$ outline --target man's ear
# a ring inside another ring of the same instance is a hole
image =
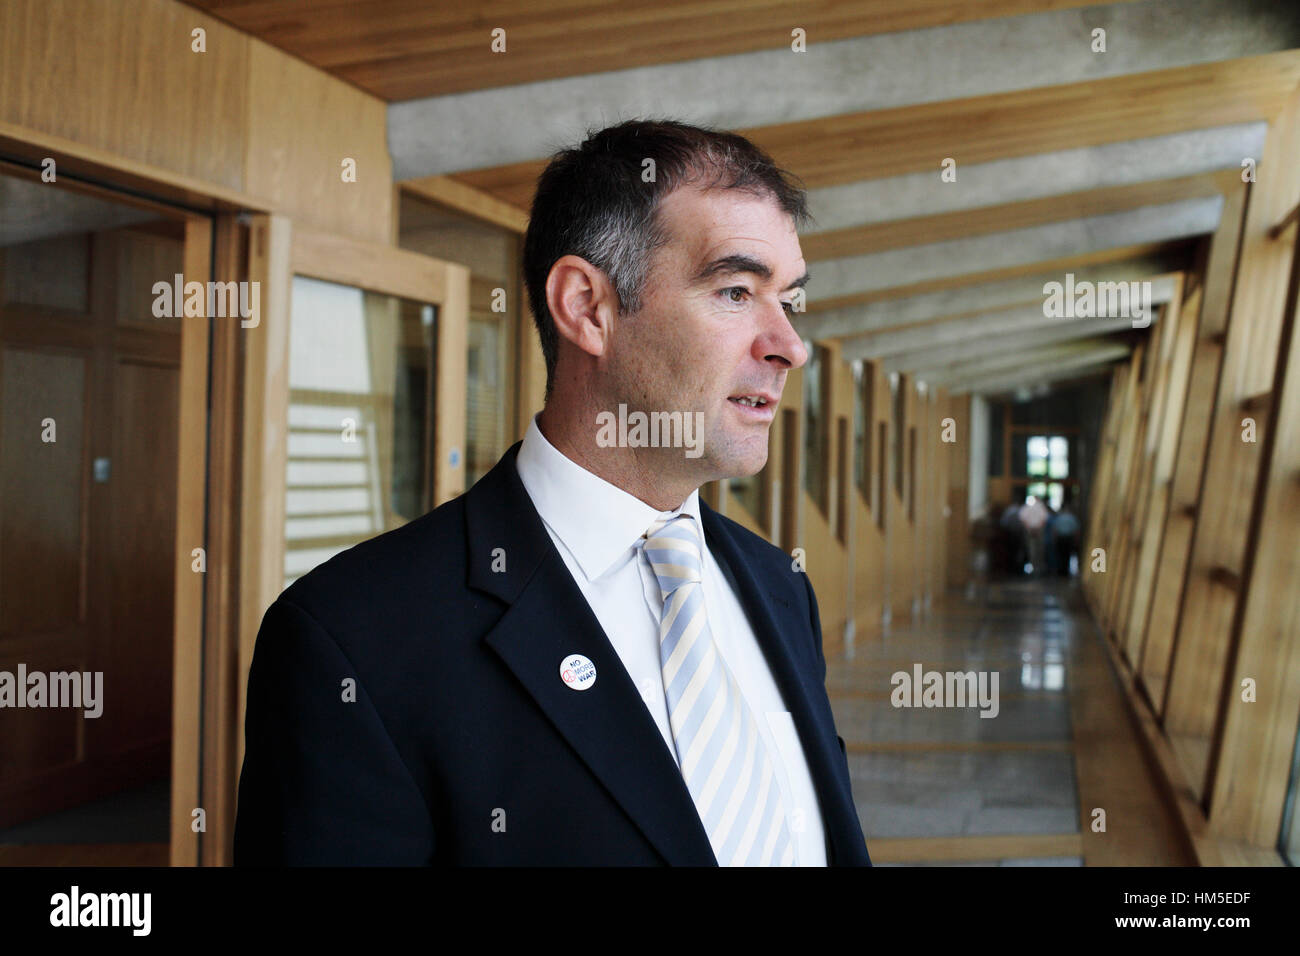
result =
[[[612,323],[618,312],[619,301],[613,285],[603,271],[577,255],[566,255],[555,261],[548,275],[546,285],[546,301],[559,336],[593,356],[602,355],[612,331]]]

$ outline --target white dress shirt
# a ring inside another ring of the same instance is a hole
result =
[[[708,623],[718,652],[732,673],[751,712],[774,765],[795,849],[796,866],[826,866],[826,846],[821,814],[806,761],[794,724],[739,600],[705,543],[696,490],[676,511],[662,512],[578,465],[555,448],[541,432],[533,416],[517,457],[517,471],[551,538],[659,728],[671,756],[677,760],[664,692],[659,651],[659,625],[662,612],[661,591],[649,561],[635,545],[654,520],[689,513],[697,523],[702,545],[702,584]]]

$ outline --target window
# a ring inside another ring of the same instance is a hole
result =
[[[731,500],[742,507],[760,528],[767,530],[767,515],[763,505],[762,470],[754,475],[728,478],[728,494]]]
[[[876,491],[875,506],[876,519],[878,528],[883,532],[886,526],[885,522],[886,500],[887,474],[888,423],[883,421],[878,423],[877,467],[878,472],[875,490]]]
[[[467,381],[466,484],[469,488],[494,465],[506,444],[507,411],[505,322],[493,319],[490,314],[471,316],[468,330]]]
[[[1300,796],[1300,734],[1298,734],[1293,754],[1292,770],[1283,812],[1283,821],[1279,838],[1278,849],[1286,860],[1293,866],[1300,865],[1300,808],[1296,807]]]
[[[1025,473],[1029,478],[1040,480],[1030,482],[1026,488],[1026,493],[1046,501],[1054,510],[1059,509],[1064,501],[1065,486],[1060,479],[1069,479],[1069,441],[1063,436],[1033,435],[1026,439]]]
[[[803,464],[804,488],[823,514],[828,516],[828,485],[829,431],[824,389],[828,351],[821,345],[811,345],[808,349],[809,359],[803,370],[804,434]]]
[[[868,362],[858,361],[853,364],[854,387],[855,391],[853,436],[854,446],[854,469],[853,480],[869,510],[873,508],[871,483],[872,479],[872,469],[873,411],[874,369]]]
[[[890,385],[892,396],[893,447],[892,451],[893,471],[895,493],[902,499],[904,492],[903,482],[904,466],[904,439],[905,393],[897,373],[890,373]]]
[[[297,275],[293,278],[290,329],[287,483],[285,531],[285,584],[345,548],[418,517],[432,506],[436,310],[435,306]]]

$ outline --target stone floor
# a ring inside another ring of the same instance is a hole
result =
[[[1124,700],[1074,581],[1024,579],[993,584],[979,600],[952,594],[941,609],[858,644],[849,656],[828,660],[827,684],[839,732],[846,742],[856,802],[873,861],[883,865],[1002,865],[1006,866],[1179,865],[1190,863],[1131,726],[1122,720]],[[891,698],[899,673],[912,677],[917,662],[924,672],[983,672],[989,696],[997,674],[997,712],[975,700],[946,699],[941,706],[895,706]],[[1109,813],[1107,831],[1095,833],[1091,825],[1096,807]],[[1105,727],[1075,726],[1081,714],[1094,723],[1098,714],[1109,715]],[[1090,760],[1079,761],[1079,740],[1088,740]],[[1097,733],[1102,734],[1103,759],[1095,759]],[[1080,780],[1080,766],[1086,766],[1088,779]]]

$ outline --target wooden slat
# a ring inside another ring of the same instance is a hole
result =
[[[232,861],[236,798],[244,728],[230,690],[243,682],[239,669],[240,609],[239,523],[243,514],[240,500],[233,494],[210,495],[204,545],[208,556],[205,578],[204,697],[203,768],[201,798],[207,817],[207,832],[200,835],[200,863],[205,866],[228,866]],[[238,489],[242,471],[241,422],[243,412],[240,375],[244,338],[251,330],[243,328],[241,319],[213,320],[210,339],[211,396],[208,429],[208,479],[210,488]],[[219,282],[245,280],[240,229],[233,214],[221,214],[215,224],[214,271]],[[192,560],[186,551],[180,559]]]
[[[295,228],[292,249],[291,269],[293,273],[398,296],[420,302],[441,301],[447,294],[443,264],[426,256],[378,243],[359,242],[341,236]]]
[[[1297,204],[1290,212],[1275,225],[1272,228],[1269,232],[1269,237],[1273,239],[1279,239],[1286,230],[1293,224],[1300,222],[1300,204]]]
[[[1244,186],[1227,195],[1219,226],[1208,249],[1203,269],[1204,277],[1196,342],[1180,430],[1178,451],[1169,493],[1171,519],[1166,524],[1151,597],[1151,609],[1142,640],[1140,667],[1141,683],[1154,702],[1156,715],[1163,716],[1167,677],[1174,648],[1176,628],[1200,498],[1202,480],[1223,348],[1218,341],[1227,327],[1246,207],[1246,190]]]
[[[177,867],[197,865],[200,841],[191,828],[191,810],[202,805],[200,785],[202,680],[205,576],[192,571],[192,548],[206,546],[205,525],[209,367],[209,334],[206,322],[188,321],[182,323],[179,395],[176,526],[175,539],[171,781],[170,862]],[[184,271],[188,280],[206,282],[210,273],[211,229],[208,220],[195,219],[187,222]]]
[[[1272,390],[1266,390],[1244,397],[1239,404],[1242,411],[1252,414],[1260,414],[1270,410],[1273,394]]]
[[[288,364],[290,316],[292,235],[289,221],[279,216],[257,216],[250,225],[248,280],[263,283],[260,324],[244,330],[243,419],[240,454],[242,466],[241,483],[239,614],[237,726],[243,727],[247,695],[247,676],[262,616],[283,588],[285,507],[283,488],[287,466]],[[242,767],[244,742],[242,733],[237,740],[236,764]]]
[[[1167,366],[1167,392],[1157,424],[1160,430],[1152,477],[1151,499],[1141,537],[1148,543],[1140,551],[1132,605],[1126,624],[1126,656],[1130,661],[1139,662],[1144,659],[1146,635],[1159,560],[1169,516],[1170,494],[1177,450],[1184,419],[1184,409],[1191,380],[1192,362],[1199,326],[1202,285],[1198,285],[1189,292],[1181,281],[1170,307],[1162,321],[1177,325],[1171,337],[1176,339],[1174,352]]]
[[[801,248],[808,262],[874,253],[899,248],[1027,228],[1072,219],[1104,215],[1146,206],[1220,195],[1233,183],[1240,183],[1237,171],[1230,171],[1226,177],[1222,174],[1204,174],[1101,188],[1022,201],[891,221],[807,235],[800,238]]]
[[[431,200],[479,219],[499,225],[521,235],[526,231],[529,218],[528,212],[504,202],[485,192],[446,176],[432,176],[400,182],[400,188],[422,198]]]
[[[387,100],[401,100],[694,59],[790,47],[792,26],[801,26],[814,42],[1095,5],[1109,0],[915,0],[904,4],[891,0],[860,0],[850,5],[828,0],[805,0],[793,12],[787,0],[748,0],[741,5],[723,0],[589,0],[580,5],[492,0],[463,4],[394,0],[195,0],[191,3]],[[498,26],[507,29],[507,54],[492,52],[490,30]]]
[[[1290,231],[1281,239],[1269,238],[1270,228],[1300,200],[1300,169],[1293,160],[1300,151],[1300,96],[1298,92],[1270,128],[1260,165],[1275,170],[1251,186],[1212,427],[1206,456],[1201,499],[1206,505],[1199,514],[1191,550],[1191,567],[1224,567],[1241,578],[1234,589],[1222,586],[1223,577],[1189,576],[1181,606],[1174,658],[1167,690],[1165,725],[1169,733],[1203,738],[1218,733],[1237,633],[1233,628],[1243,587],[1249,587],[1248,560],[1254,546],[1250,532],[1265,442],[1242,441],[1242,400],[1275,387],[1274,377],[1285,325],[1284,316],[1296,235]]]
[[[1092,266],[1107,264],[1119,264],[1158,257],[1169,271],[1181,271],[1195,246],[1195,239],[1139,244],[1044,260],[975,273],[969,273],[831,298],[809,299],[806,312],[813,313],[973,285],[996,282],[1028,276],[1082,270]]]
[[[1207,570],[1207,576],[1210,581],[1219,586],[1233,592],[1240,591],[1241,577],[1237,571],[1221,565],[1216,565]]]
[[[1065,858],[1082,857],[1084,837],[1078,833],[1026,834],[893,838],[868,838],[868,849],[873,863],[906,863],[976,861],[994,862],[1005,859]]]
[[[1276,392],[1278,405],[1270,427],[1252,533],[1255,543],[1249,566],[1236,638],[1236,654],[1229,658],[1220,711],[1220,728],[1210,767],[1211,823],[1216,833],[1260,848],[1271,847],[1276,840],[1287,790],[1300,709],[1300,553],[1295,544],[1300,523],[1300,376],[1300,243],[1294,243]],[[1248,678],[1257,682],[1257,700],[1251,704],[1242,700],[1242,683]]]
[[[1068,740],[1024,741],[868,741],[856,741],[846,740],[846,752],[857,754],[923,752],[1068,752],[1072,750],[1072,742]],[[907,590],[905,594],[910,603],[911,590]]]
[[[1291,51],[1064,85],[822,118],[740,131],[813,188],[933,169],[937,180],[941,158],[954,157],[960,165],[1123,141],[1139,133],[1145,137],[1252,121],[1266,121],[1277,115],[1300,80],[1300,51]],[[541,159],[455,174],[454,179],[485,191],[518,208],[530,208],[535,183],[546,162]]]
[[[168,865],[168,843],[111,843],[107,844],[46,844],[0,845],[0,867],[164,867]]]

